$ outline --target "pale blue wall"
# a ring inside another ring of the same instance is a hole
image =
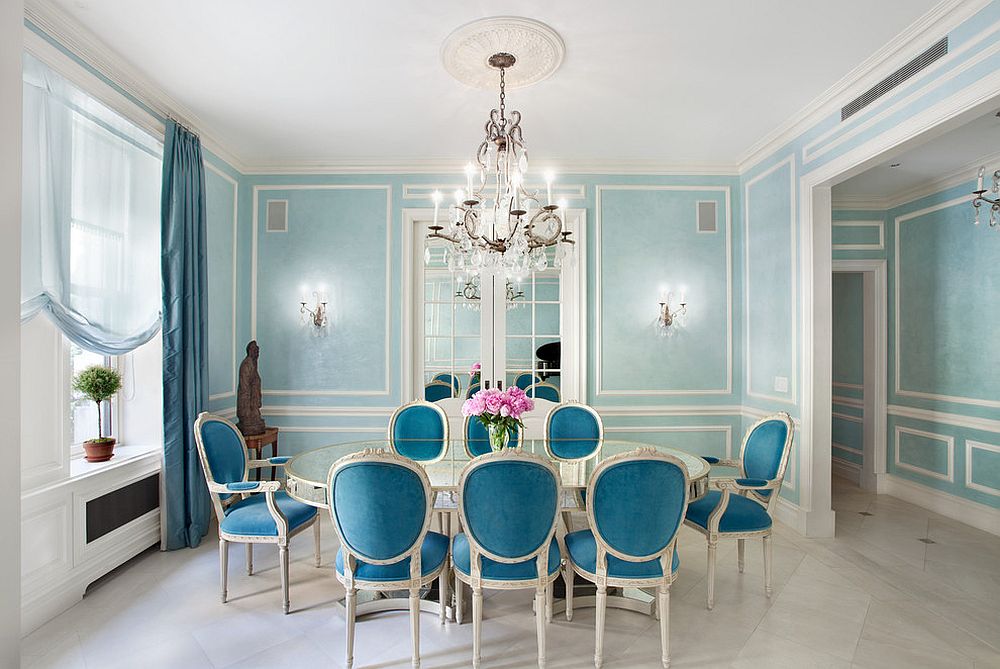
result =
[[[859,273],[834,273],[833,278],[833,326],[832,330],[834,391],[832,410],[832,454],[834,459],[858,466],[862,465],[863,455],[863,408],[857,405],[863,401],[864,363],[864,276]],[[849,241],[855,242],[856,236]]]

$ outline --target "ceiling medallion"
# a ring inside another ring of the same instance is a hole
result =
[[[565,52],[565,47],[561,38],[550,26],[535,20],[521,17],[502,16],[480,19],[457,28],[445,40],[442,46],[441,55],[445,69],[460,82],[476,88],[491,89],[496,86],[496,70],[490,66],[489,58],[499,53],[515,54],[517,61],[517,67],[508,71],[506,81],[507,88],[514,89],[534,84],[551,76],[561,65]]]

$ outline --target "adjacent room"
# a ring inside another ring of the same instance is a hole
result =
[[[1000,667],[1000,0],[553,3],[260,2],[10,0],[0,8],[0,274],[2,399],[9,481],[1,490],[0,667],[87,669],[277,667]]]

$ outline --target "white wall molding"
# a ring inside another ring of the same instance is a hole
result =
[[[889,405],[887,409],[889,415],[934,423],[990,432],[1000,433],[1000,420],[991,419],[916,408],[898,405]]]
[[[854,447],[848,446],[838,442],[833,441],[831,447],[836,449],[841,450],[863,456],[863,450]],[[834,455],[834,460],[838,459]]]
[[[954,437],[927,431],[915,429],[897,425],[894,431],[894,462],[895,466],[921,475],[949,482],[954,482]],[[947,456],[947,472],[943,473],[927,469],[901,460],[900,453],[901,437],[905,434],[941,442],[945,445]]]
[[[233,189],[232,214],[233,218],[232,231],[233,238],[232,247],[232,279],[233,283],[232,294],[231,328],[232,332],[231,352],[232,378],[232,390],[208,396],[210,402],[236,396],[238,382],[237,378],[238,374],[237,321],[238,256],[238,239],[239,221],[238,217],[239,187],[238,182],[228,174],[208,161],[204,161],[204,166],[229,183]]]
[[[340,417],[390,417],[396,407],[379,407],[375,406],[369,407],[293,405],[263,405],[262,410],[262,416],[294,416],[298,417],[307,416]]]
[[[433,192],[438,191],[442,194],[444,203],[448,203],[450,195],[460,188],[464,191],[466,186],[463,175],[456,173],[455,181],[448,183],[407,183],[402,185],[402,199],[417,200],[428,202]],[[582,200],[586,198],[586,186],[582,184],[563,184],[556,182],[552,185],[552,198],[555,202],[560,199],[575,200]],[[524,190],[528,192],[537,191],[543,195],[546,187],[545,183],[530,182],[523,185]],[[494,192],[495,188],[491,189],[487,188],[487,192]]]
[[[462,186],[461,167],[467,160],[467,155],[423,160],[394,157],[377,158],[355,157],[338,160],[265,162],[250,162],[241,172],[248,175],[367,174],[378,175],[400,175],[415,174],[456,175],[458,187]],[[656,161],[626,161],[616,160],[584,161],[532,158],[534,164],[551,164],[565,175],[682,176],[739,176],[739,166],[735,163],[667,163]]]
[[[386,435],[386,427],[372,426],[279,426],[280,432],[289,433],[350,433],[373,434]]]
[[[1000,487],[993,487],[973,482],[973,461],[972,454],[973,450],[980,450],[1000,454],[1000,446],[978,441],[965,439],[965,487],[972,490],[995,496],[1000,496]]]
[[[618,406],[595,405],[595,409],[600,413],[603,418],[633,416],[651,417],[682,416],[739,416],[744,412],[744,407],[740,405],[703,405],[696,405]]]
[[[975,502],[889,474],[884,474],[879,476],[879,493],[893,496],[933,512],[992,534],[1000,536],[1000,509],[995,508]]]
[[[878,230],[878,242],[873,244],[869,243],[850,243],[840,244],[834,243],[832,247],[834,251],[841,250],[872,250],[879,251],[884,250],[884,220],[836,220],[832,222],[834,228],[858,228],[873,227]],[[840,384],[834,383],[834,387],[846,387],[846,384]]]
[[[895,222],[894,304],[895,322],[894,340],[895,344],[895,354],[893,375],[894,381],[894,391],[897,396],[919,398],[947,402],[952,402],[990,408],[1000,408],[1000,400],[994,400],[964,396],[950,395],[903,389],[901,381],[902,360],[901,337],[901,322],[900,299],[901,271],[904,258],[901,252],[901,244],[902,224],[934,212],[953,207],[967,205],[970,200],[969,196],[962,196],[896,217]]]
[[[647,185],[631,184],[627,185],[605,184],[595,186],[595,203],[594,207],[595,223],[594,255],[595,259],[594,290],[595,317],[597,325],[594,332],[595,344],[594,368],[595,384],[595,398],[605,396],[646,397],[704,395],[732,395],[733,383],[733,263],[731,188],[727,186],[688,186],[651,184]],[[603,307],[601,279],[602,211],[602,192],[607,190],[637,190],[691,192],[718,192],[724,194],[726,245],[726,361],[725,384],[723,388],[705,389],[644,390],[637,389],[621,390],[604,390],[602,383],[603,354],[602,347],[602,313]],[[577,260],[582,267],[586,264],[586,256],[582,254]]]
[[[857,408],[864,408],[864,400],[857,398],[853,398],[842,396],[833,396],[833,404],[838,405],[849,406]]]
[[[883,211],[887,209],[887,201],[885,197],[865,196],[839,195],[834,191],[834,197],[832,201],[833,211],[844,210],[871,212]]]
[[[744,349],[746,388],[746,395],[763,400],[795,405],[797,396],[797,336],[797,316],[798,312],[797,297],[797,248],[796,171],[794,154],[790,154],[786,158],[750,179],[744,185],[744,326]],[[762,392],[754,392],[751,369],[751,345],[750,254],[750,195],[753,185],[787,166],[790,173],[790,267],[791,345],[789,388],[788,396],[770,395],[770,391]]]
[[[729,459],[733,457],[732,426],[728,425],[688,425],[674,426],[662,425],[640,426],[609,426],[605,425],[605,433],[659,433],[682,432],[722,432],[725,437],[725,458]]]
[[[358,390],[322,390],[281,389],[267,388],[262,390],[263,396],[390,396],[391,390],[392,355],[393,351],[392,328],[393,287],[392,280],[392,186],[388,184],[257,184],[252,189],[251,297],[250,302],[251,339],[257,339],[258,289],[259,213],[260,193],[270,191],[323,190],[384,190],[386,195],[385,244],[385,291],[386,289],[384,348],[385,363],[384,388],[375,390],[366,389]]]

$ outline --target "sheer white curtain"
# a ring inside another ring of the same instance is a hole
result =
[[[22,322],[44,310],[69,339],[89,351],[110,355],[126,353],[152,338],[160,327],[161,287],[159,267],[160,243],[160,178],[162,150],[158,141],[112,110],[75,87],[31,55],[24,54],[22,277]]]

